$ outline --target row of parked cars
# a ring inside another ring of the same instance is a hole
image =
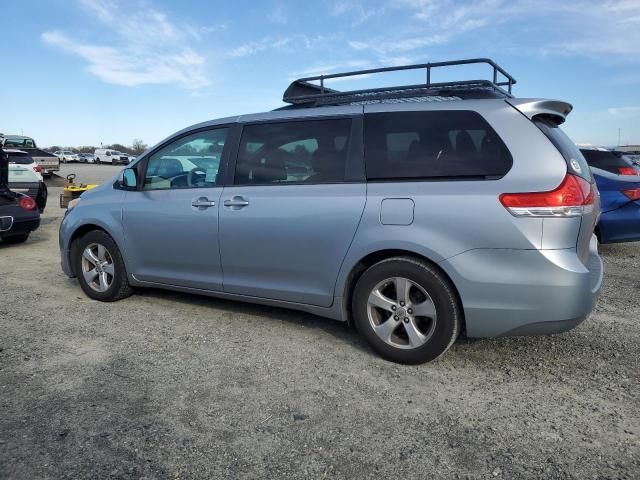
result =
[[[70,150],[64,150],[53,152],[59,158],[62,163],[70,163],[74,162],[81,163],[97,163],[95,164],[105,163],[115,165],[127,165],[135,160],[135,156],[111,149],[97,149],[92,153],[77,153]]]

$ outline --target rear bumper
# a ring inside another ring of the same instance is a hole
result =
[[[630,202],[619,209],[602,213],[598,226],[600,233],[602,243],[611,243],[640,241],[640,202]]]
[[[4,237],[23,234],[27,234],[33,231],[38,229],[40,225],[40,217],[26,220],[14,218],[12,226],[9,230],[0,232],[0,236]]]
[[[593,309],[602,284],[603,264],[597,252],[597,241],[594,236],[591,242],[589,259],[586,265],[581,262],[574,249],[550,250],[532,250],[482,249],[469,251],[444,261],[440,264],[450,275],[460,294],[465,315],[467,334],[471,338],[513,335],[532,335],[556,333],[572,329],[581,323]]]

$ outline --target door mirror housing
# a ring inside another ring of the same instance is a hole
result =
[[[120,185],[124,188],[128,190],[136,190],[138,185],[137,174],[136,170],[132,168],[127,168],[123,170],[120,181]]]

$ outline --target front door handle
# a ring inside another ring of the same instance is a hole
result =
[[[192,201],[192,206],[200,209],[204,209],[209,208],[215,206],[215,201],[211,201],[206,197],[201,197],[197,199]]]
[[[233,209],[239,209],[245,207],[249,205],[249,203],[244,197],[240,196],[235,196],[231,199],[225,200],[224,202],[224,206],[226,207],[230,207]]]

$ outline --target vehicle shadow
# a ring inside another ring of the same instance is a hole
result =
[[[306,312],[244,302],[217,298],[194,294],[149,288],[136,290],[136,296],[147,298],[168,300],[187,304],[192,306],[196,305],[221,309],[231,313],[261,317],[267,320],[281,321],[307,328],[320,330],[331,335],[336,339],[371,355],[376,355],[361,338],[355,328],[343,322],[317,316]]]

